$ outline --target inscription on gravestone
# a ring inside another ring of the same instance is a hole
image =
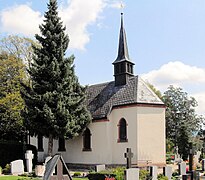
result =
[[[133,157],[133,153],[131,152],[131,148],[127,148],[126,153],[124,153],[124,157],[127,159],[127,163],[126,167],[127,169],[131,168],[131,160]]]

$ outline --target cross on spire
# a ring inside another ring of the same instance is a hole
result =
[[[121,13],[123,13],[123,10],[125,6],[123,3],[123,1],[121,0],[120,5]]]

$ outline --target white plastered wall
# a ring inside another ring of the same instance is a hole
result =
[[[135,106],[133,107],[126,107],[113,109],[108,117],[109,121],[105,121],[95,122],[91,123],[88,127],[91,132],[91,145],[92,151],[83,151],[83,139],[82,135],[66,142],[66,152],[58,152],[58,141],[54,139],[54,148],[53,153],[61,153],[66,163],[94,164],[125,164],[126,162],[124,155],[126,148],[130,148],[134,154],[132,161],[133,163],[137,163],[138,160],[150,160],[154,163],[165,163],[165,108],[147,107],[141,107]],[[118,124],[121,118],[125,119],[127,123],[127,132],[128,142],[118,142]],[[44,138],[44,152],[39,152],[38,155],[39,160],[42,161],[46,157],[47,147],[47,140],[48,139]],[[31,138],[31,144],[38,146],[37,145],[37,138]]]
[[[138,155],[138,160],[143,160],[141,161],[147,160],[151,160],[152,163],[161,164],[162,164],[166,163],[165,159],[166,153],[166,147],[165,128],[165,108],[160,108],[142,107],[138,107],[137,114],[137,133],[138,141],[137,139],[138,145],[137,143],[138,149],[137,153]]]

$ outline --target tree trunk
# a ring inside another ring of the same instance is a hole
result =
[[[53,146],[53,138],[52,134],[49,134],[48,148],[48,156],[52,156]]]

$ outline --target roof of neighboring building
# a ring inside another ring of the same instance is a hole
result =
[[[93,85],[89,86],[87,90],[87,98],[86,102],[88,109],[91,113],[93,119],[99,119],[107,117],[107,116],[111,111],[114,106],[118,106],[134,104],[139,103],[151,104],[160,105],[164,105],[162,101],[159,98],[147,85],[139,76],[133,76],[135,77],[131,77],[126,85],[119,86],[115,86],[115,82],[113,81],[105,83]]]

